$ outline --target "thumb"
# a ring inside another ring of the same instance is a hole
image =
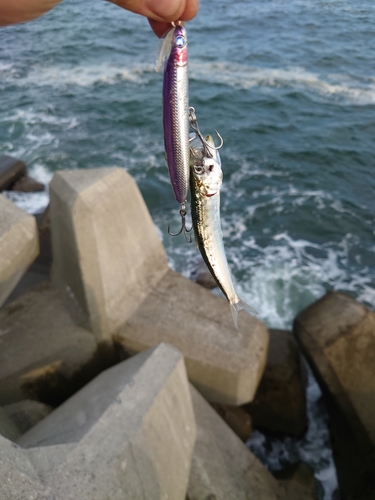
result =
[[[165,23],[169,23],[173,21],[183,20],[187,21],[191,19],[196,15],[198,8],[199,0],[108,0],[110,1],[118,6],[130,11],[144,16],[154,21]]]

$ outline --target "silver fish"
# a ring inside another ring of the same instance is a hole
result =
[[[220,191],[223,176],[219,152],[215,149],[215,145],[212,137],[208,134],[205,138],[206,143],[204,146],[200,137],[196,137],[191,141],[190,150],[190,164],[191,172],[190,179],[191,201],[191,211],[196,244],[205,262],[216,282],[229,302],[235,326],[238,331],[238,312],[242,309],[251,314],[257,312],[237,296],[234,287],[225,252],[223,241],[220,218]]]

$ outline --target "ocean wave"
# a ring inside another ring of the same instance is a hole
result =
[[[14,123],[20,122],[24,125],[31,127],[37,125],[54,125],[59,126],[63,125],[65,130],[71,129],[77,126],[79,122],[77,118],[73,116],[69,117],[65,116],[57,116],[44,111],[37,111],[31,108],[20,109],[7,113],[2,113],[0,116],[0,123],[14,125]]]
[[[301,67],[292,67],[287,69],[254,67],[230,62],[192,62],[190,66],[190,77],[194,80],[227,85],[244,89],[250,89],[255,87],[274,88],[286,88],[302,90],[332,99],[339,103],[358,105],[375,104],[375,84],[371,83],[365,85],[344,75],[331,75],[333,80],[341,80],[341,83],[334,83],[317,74],[307,71]]]
[[[365,84],[344,74],[333,74],[325,77],[309,71],[302,67],[276,68],[268,68],[252,66],[226,61],[206,62],[193,62],[189,63],[189,76],[193,80],[226,85],[232,87],[236,87],[248,90],[256,87],[286,89],[294,89],[316,94],[342,104],[363,105],[375,103],[375,78],[368,78]],[[96,65],[83,65],[70,67],[58,66],[33,66],[27,74],[18,71],[16,67],[9,63],[0,63],[0,75],[3,81],[20,86],[28,85],[61,87],[68,85],[87,87],[100,83],[111,85],[121,81],[126,81],[139,84],[148,82],[150,76],[155,74],[155,67],[151,64],[134,64],[133,60],[128,67],[111,63],[104,63]]]
[[[375,303],[374,277],[369,273],[367,268],[354,268],[349,265],[349,258],[358,244],[358,239],[353,234],[347,234],[338,242],[327,242],[321,245],[302,239],[294,239],[286,232],[281,232],[273,237],[267,246],[263,247],[253,237],[243,242],[240,251],[234,246],[227,246],[227,254],[235,275],[241,277],[237,285],[238,293],[258,311],[260,318],[273,328],[290,328],[296,314],[302,309],[325,294],[328,289],[346,292],[355,295],[357,299],[369,305]]]
[[[44,190],[46,191],[31,193],[27,193],[15,191],[3,191],[2,194],[8,199],[27,212],[31,214],[43,213],[49,202],[49,197],[48,190]]]
[[[136,83],[143,83],[146,81],[144,76],[149,73],[154,73],[154,67],[149,64],[144,64],[133,67],[125,67],[112,64],[102,64],[87,66],[83,65],[70,67],[58,66],[34,66],[25,76],[13,69],[13,71],[6,71],[0,67],[0,74],[4,80],[23,87],[32,85],[39,86],[45,86],[62,87],[68,85],[73,85],[81,87],[88,87],[98,83],[109,84],[114,84],[120,81],[126,81]]]

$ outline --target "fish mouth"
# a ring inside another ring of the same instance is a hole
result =
[[[211,197],[215,195],[215,193],[216,195],[218,191],[216,191],[212,193],[206,193],[205,196],[207,197]]]

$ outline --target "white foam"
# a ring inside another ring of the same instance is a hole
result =
[[[47,190],[41,192],[30,193],[26,193],[15,191],[3,191],[2,194],[18,206],[27,212],[31,214],[35,214],[43,212],[47,206],[49,202],[49,195]]]
[[[87,87],[99,83],[113,84],[119,81],[127,81],[137,83],[141,83],[145,80],[144,75],[148,73],[153,74],[154,70],[151,64],[143,64],[133,67],[125,67],[112,64],[103,64],[94,65],[83,65],[70,67],[58,66],[34,66],[25,77],[8,75],[11,78],[13,83],[20,86],[27,86],[31,85],[60,87],[68,85],[74,85],[82,87]]]
[[[5,63],[0,61],[0,72],[8,72],[13,68],[13,64],[11,63]]]
[[[30,167],[29,172],[30,176],[39,182],[43,183],[46,187],[47,188],[53,176],[53,174],[44,164],[37,162]]]
[[[375,104],[375,83],[363,83],[345,75],[329,75],[325,77],[308,71],[301,67],[279,68],[264,68],[223,61],[221,62],[202,62],[190,64],[190,77],[195,80],[221,84],[244,89],[250,89],[255,87],[274,88],[288,88],[308,91],[334,100],[339,103],[347,103],[359,105]],[[334,80],[341,80],[340,84],[329,80],[330,76]]]
[[[13,124],[19,122],[30,128],[36,125],[41,125],[64,126],[64,129],[68,130],[76,127],[79,123],[76,117],[72,116],[71,117],[65,116],[57,116],[53,114],[42,111],[37,111],[31,108],[20,109],[0,115],[0,122]]]

